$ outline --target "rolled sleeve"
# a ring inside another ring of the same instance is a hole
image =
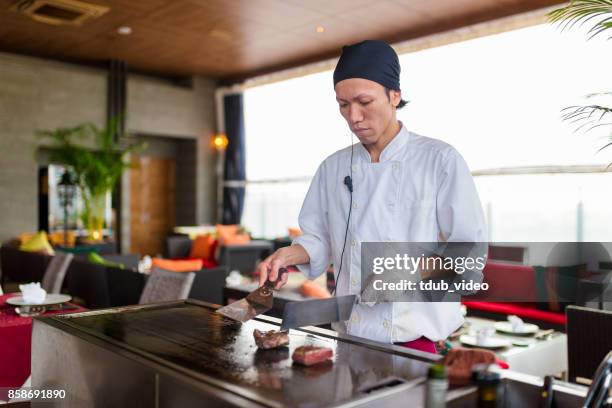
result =
[[[298,244],[302,245],[308,254],[311,262],[308,264],[297,265],[301,272],[305,274],[308,278],[313,279],[319,276],[326,271],[330,263],[331,255],[331,245],[330,243],[327,210],[327,199],[325,187],[325,161],[317,171],[306,196],[299,217],[299,225],[303,235],[294,239],[293,244]]]

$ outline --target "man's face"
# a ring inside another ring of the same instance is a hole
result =
[[[401,98],[400,92],[392,90],[388,97],[384,87],[376,82],[359,78],[352,78],[338,82],[335,87],[336,96],[341,114],[347,122],[351,130],[359,139],[365,145],[376,143],[380,137],[390,125],[395,116],[395,109]]]

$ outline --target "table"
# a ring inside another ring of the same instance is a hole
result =
[[[20,388],[30,375],[31,361],[32,321],[32,317],[22,317],[16,314],[13,306],[7,304],[6,300],[11,297],[18,296],[18,293],[0,295],[0,387]],[[49,311],[43,315],[48,315],[66,313],[73,313],[87,311],[87,309],[72,304],[68,304],[76,309]],[[0,400],[8,400],[7,396],[0,393]]]
[[[508,363],[512,371],[533,375],[540,377],[548,375],[560,376],[564,377],[567,371],[567,337],[564,333],[558,332],[553,332],[549,338],[544,340],[538,340],[531,336],[518,336],[503,334],[496,331],[495,336],[511,340],[517,340],[529,342],[529,346],[514,346],[496,351],[497,356]],[[466,317],[467,330],[474,331],[486,327],[492,327],[496,320],[473,317]],[[462,346],[457,337],[457,339],[450,342],[455,346]]]

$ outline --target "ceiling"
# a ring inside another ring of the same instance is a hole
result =
[[[338,56],[341,46],[369,38],[383,39],[394,43],[561,3],[560,0],[110,0],[85,0],[90,3],[108,6],[110,10],[102,16],[85,22],[80,26],[56,26],[44,24],[11,10],[16,0],[0,0],[0,50],[61,60],[92,64],[100,64],[109,59],[125,60],[131,69],[160,75],[173,76],[196,74],[219,78],[231,83],[253,76]],[[121,26],[129,26],[132,30],[131,35],[120,35],[116,30]],[[317,27],[322,27],[324,32],[317,32]]]

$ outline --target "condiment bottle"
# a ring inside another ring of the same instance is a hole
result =
[[[440,364],[431,365],[428,370],[427,381],[425,391],[425,408],[446,408],[446,395],[448,387],[448,381],[446,367]]]
[[[477,408],[499,408],[503,407],[503,392],[501,388],[502,386],[500,374],[496,372],[486,371],[477,372],[474,377],[476,384],[478,387],[478,391]]]

